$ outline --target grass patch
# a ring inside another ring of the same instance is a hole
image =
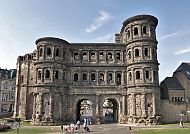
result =
[[[57,133],[59,130],[59,128],[53,127],[22,127],[24,128],[19,128],[19,133],[22,134],[38,134],[53,133]],[[14,129],[9,130],[5,132],[1,132],[1,133],[6,134],[17,134],[17,129],[14,128]]]
[[[173,128],[167,129],[163,128],[165,129],[139,129],[135,130],[135,134],[190,134],[190,129],[188,128]]]

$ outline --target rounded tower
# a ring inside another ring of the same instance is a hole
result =
[[[158,73],[159,67],[158,69],[159,64],[157,60],[157,47],[156,32],[155,32],[158,21],[154,16],[148,15],[138,15],[128,19],[123,22],[123,26],[121,30],[120,37],[120,42],[125,43],[126,45],[127,72],[127,101],[128,99],[127,111],[128,123],[133,124],[143,123],[146,124],[153,124],[157,123],[158,119],[159,111],[159,101],[160,95],[159,84]]]
[[[64,120],[59,118],[64,116],[63,111],[59,109],[63,109],[63,104],[65,96],[66,93],[67,95],[67,83],[66,78],[67,68],[65,64],[69,62],[68,59],[68,49],[69,43],[66,41],[58,38],[50,37],[45,37],[37,40],[36,41],[37,49],[36,60],[34,63],[36,70],[35,75],[36,73],[36,79],[35,86],[32,97],[33,97],[33,105],[32,122],[35,124],[55,124],[59,122],[60,120]]]

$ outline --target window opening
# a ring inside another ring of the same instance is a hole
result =
[[[59,71],[55,71],[55,79],[59,79]]]
[[[144,55],[147,56],[148,56],[148,48],[145,48],[144,51]]]
[[[148,79],[149,79],[149,71],[147,69],[145,73],[145,78]]]
[[[111,60],[112,58],[112,53],[110,51],[108,54],[108,60]]]
[[[87,79],[87,74],[85,73],[83,73],[83,81],[86,81]]]
[[[147,27],[145,26],[143,26],[143,34],[147,34]]]
[[[74,76],[74,81],[78,81],[78,74],[75,73]]]
[[[134,27],[134,35],[138,35],[138,28],[136,27]]]
[[[132,79],[132,75],[130,71],[129,73],[129,81],[133,80]]]
[[[38,78],[40,81],[41,77],[42,74],[40,70],[38,72]]]
[[[51,56],[51,48],[48,47],[47,50],[47,55],[50,56]]]
[[[91,80],[94,81],[95,81],[95,74],[93,74],[95,73],[91,74]]]
[[[56,50],[56,56],[60,56],[60,51],[58,47]]]
[[[117,74],[117,85],[121,85],[121,74]]]
[[[120,56],[121,58],[120,53],[117,53],[116,55],[116,59],[119,60],[120,60]]]
[[[136,79],[140,79],[140,71],[136,71]]]
[[[41,57],[43,53],[43,49],[41,47],[39,51],[39,56]]]
[[[46,69],[45,78],[50,78],[50,72],[51,71],[47,70]]]
[[[78,53],[74,53],[74,59],[77,60],[79,59],[79,54]]]
[[[135,49],[135,57],[139,57],[140,53],[139,55],[139,49]]]

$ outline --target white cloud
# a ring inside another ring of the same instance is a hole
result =
[[[92,42],[114,42],[114,38],[113,35],[109,34],[107,34],[107,35],[99,37],[96,38],[91,41]]]
[[[188,53],[190,53],[190,47],[187,48],[182,50],[180,50],[174,53],[174,55],[178,55]]]
[[[90,26],[85,29],[86,32],[89,33],[96,31],[98,29],[107,22],[111,19],[111,16],[107,13],[104,11],[100,11],[99,14],[100,12],[100,16],[98,16]]]
[[[159,38],[160,41],[166,40],[174,37],[183,36],[189,34],[190,34],[190,30],[188,29],[189,30],[184,30],[178,31],[164,35]]]

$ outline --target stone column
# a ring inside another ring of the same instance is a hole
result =
[[[145,93],[142,93],[141,96],[141,107],[142,113],[142,117],[146,117],[146,106]]]
[[[90,72],[91,71],[87,70],[87,83],[90,84],[91,80]]]
[[[97,70],[96,73],[96,80],[98,86],[99,84],[99,70]]]
[[[135,80],[136,80],[135,69],[132,69],[132,79],[133,83],[131,84],[135,84],[136,83]]]
[[[63,119],[63,95],[60,94],[60,118]]]
[[[35,80],[35,83],[37,83],[37,80],[38,80],[38,69],[36,69],[36,80]],[[42,79],[42,76],[41,76],[41,79]],[[41,74],[42,75],[42,74]]]
[[[33,93],[33,114],[32,117],[34,121],[36,117],[36,93]]]
[[[132,93],[131,96],[132,110],[132,116],[135,116],[136,114],[136,104],[135,95],[136,94]]]
[[[44,76],[45,78],[44,73],[44,68],[42,68],[41,80],[43,84],[44,81]]]
[[[96,94],[96,117],[95,121],[98,125],[99,124],[101,123],[100,116],[101,118],[100,111],[100,107],[99,103],[100,95],[98,94]]]
[[[125,83],[125,72],[126,71],[122,70],[122,76],[121,81],[121,85],[124,85]]]
[[[49,99],[50,103],[49,112],[50,120],[53,121],[53,107],[54,103],[52,102],[54,102],[53,98],[54,94],[52,93],[50,93],[50,101]]]
[[[146,76],[145,72],[146,73],[143,67],[142,72],[142,80],[144,84],[145,82],[145,76],[146,78],[145,74]]]
[[[43,94],[41,93],[39,93],[39,115],[42,115],[43,102]]]
[[[123,95],[122,98],[122,103],[123,101],[122,105],[123,103],[122,108],[122,114],[125,115],[126,115],[126,95]]]
[[[107,69],[104,74],[104,77],[105,85],[107,85]]]
[[[116,85],[116,71],[114,69],[113,74],[113,85]]]
[[[55,69],[54,67],[50,69],[50,73],[51,83],[55,82],[54,81],[54,77]]]
[[[45,58],[45,54],[46,56],[45,51],[46,53],[46,47],[42,47],[43,49],[43,54],[42,55],[44,60]]]
[[[156,104],[155,93],[152,93],[152,109],[153,109],[152,114],[153,118],[156,114]]]

